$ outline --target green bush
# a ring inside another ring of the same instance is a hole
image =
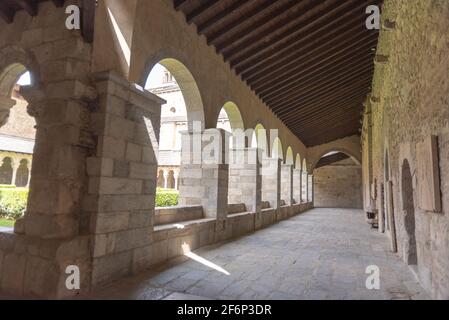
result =
[[[14,185],[1,185],[0,183],[0,189],[13,189],[17,187]]]
[[[167,207],[174,206],[178,205],[179,197],[179,192],[176,190],[170,189],[166,189],[158,188],[156,192],[156,207]]]
[[[7,188],[1,187],[0,190],[0,217],[12,220],[16,220],[21,217],[22,217],[26,209],[27,202],[28,196],[28,189],[24,188],[12,188],[8,186]]]

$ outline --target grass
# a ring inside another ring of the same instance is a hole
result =
[[[13,227],[15,222],[16,221],[11,220],[3,219],[5,218],[0,218],[0,227]]]

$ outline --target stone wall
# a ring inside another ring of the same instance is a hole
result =
[[[333,164],[315,169],[314,174],[314,206],[317,207],[342,208],[363,208],[362,197],[362,190],[361,167],[357,165],[351,160],[344,160]]]
[[[392,241],[392,248],[398,252],[405,261],[410,239],[406,226],[406,214],[410,212],[403,200],[402,169],[406,159],[411,169],[413,193],[413,203],[417,252],[417,270],[421,284],[436,298],[449,299],[449,118],[449,39],[446,34],[449,29],[449,2],[445,0],[401,1],[386,0],[383,9],[383,26],[377,51],[376,64],[372,95],[367,104],[363,133],[364,155],[364,166],[372,165],[364,169],[369,173],[364,181],[364,187],[371,192],[366,192],[365,206],[370,202],[382,212],[387,208],[385,231]],[[437,191],[442,195],[442,212],[432,212],[419,208],[420,199],[423,195],[418,192],[418,186],[426,182],[418,178],[416,145],[431,135],[436,135],[438,140],[437,149],[439,157],[438,165],[440,185]],[[387,203],[390,195],[381,193],[390,182],[392,185],[391,202]],[[371,114],[371,122],[367,120]]]

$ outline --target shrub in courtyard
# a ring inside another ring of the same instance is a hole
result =
[[[12,220],[16,220],[21,217],[22,217],[26,209],[28,194],[28,189],[24,188],[12,188],[10,186],[6,187],[0,187],[0,217]]]
[[[158,188],[156,192],[156,207],[167,207],[174,206],[178,205],[179,197],[179,192],[176,190],[170,189],[166,189]]]

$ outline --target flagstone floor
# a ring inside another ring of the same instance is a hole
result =
[[[408,267],[394,254],[389,251],[388,239],[365,223],[363,211],[348,209],[314,209],[300,215],[279,223],[255,233],[230,242],[203,248],[194,252],[190,257],[174,260],[169,264],[156,270],[125,279],[81,298],[100,299],[297,299],[428,299],[427,295],[417,282],[415,277]],[[365,273],[367,267],[373,265],[379,268],[380,290],[367,290],[365,281],[369,275]]]

